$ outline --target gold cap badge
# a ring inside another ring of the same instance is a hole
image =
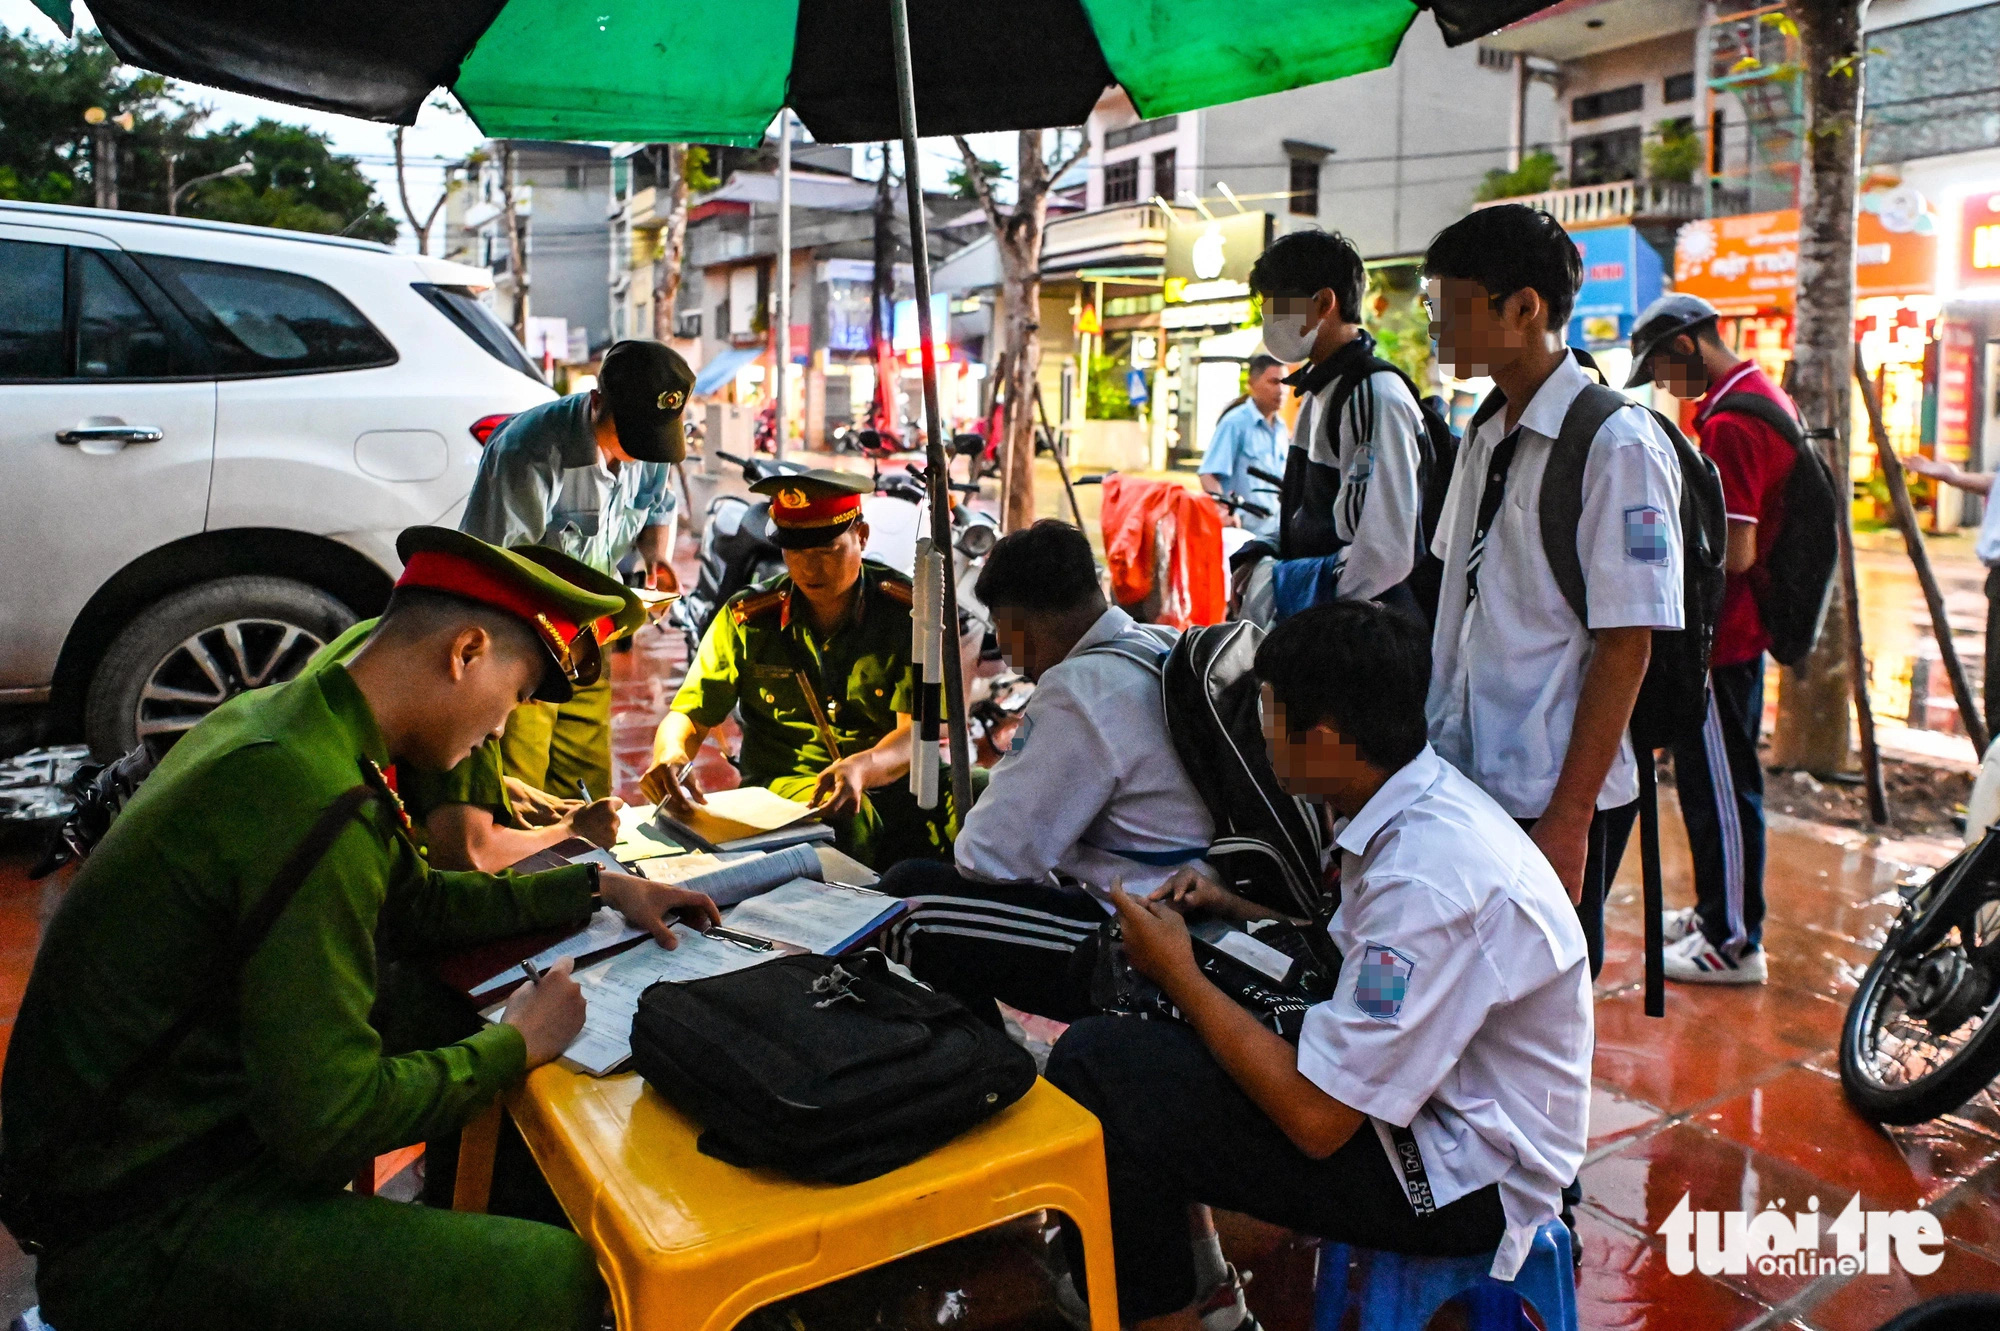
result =
[[[781,507],[790,508],[800,508],[807,507],[810,502],[802,490],[795,488],[785,488],[778,493],[777,502]]]
[[[682,407],[686,399],[686,393],[682,390],[676,389],[661,393],[657,400],[657,404],[660,409],[669,411],[678,410]]]

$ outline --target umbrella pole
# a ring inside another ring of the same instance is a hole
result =
[[[940,615],[945,710],[949,742],[954,815],[962,822],[971,807],[970,754],[966,722],[963,665],[958,646],[956,593],[950,507],[949,470],[942,427],[931,310],[931,281],[926,218],[921,178],[907,0],[889,0],[906,186],[927,429],[926,468],[933,546],[941,567],[941,597],[929,599],[922,613]]]
[[[786,452],[788,409],[788,371],[791,355],[791,157],[792,111],[787,107],[780,110],[778,123],[779,147],[778,183],[777,302],[776,356],[774,403],[774,457],[782,460]]]

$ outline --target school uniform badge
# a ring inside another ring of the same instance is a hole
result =
[[[1034,717],[1023,716],[1017,725],[1009,743],[1009,752],[1018,753],[1024,750],[1029,740],[1033,726]]]
[[[1365,943],[1359,955],[1354,997],[1357,1008],[1371,1018],[1383,1021],[1393,1021],[1400,1013],[1414,969],[1415,960],[1395,949],[1378,943]]]
[[[1669,553],[1668,518],[1662,509],[1649,505],[1627,507],[1623,511],[1626,557],[1636,562],[1658,565],[1667,564]]]

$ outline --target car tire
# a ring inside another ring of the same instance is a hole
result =
[[[240,575],[202,583],[169,596],[139,614],[118,634],[95,672],[87,694],[84,719],[86,739],[95,757],[108,762],[145,741],[162,754],[187,729],[226,699],[249,688],[293,678],[317,650],[353,624],[357,617],[342,601],[319,589],[288,578]]]

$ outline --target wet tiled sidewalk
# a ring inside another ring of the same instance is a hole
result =
[[[1770,853],[1770,986],[1751,990],[1670,987],[1664,1020],[1642,1015],[1637,837],[1610,907],[1609,955],[1600,986],[1591,1150],[1582,1176],[1580,1326],[1685,1331],[1775,1327],[1862,1331],[1927,1297],[1963,1290],[2000,1291],[2000,1109],[1983,1097],[1956,1115],[1918,1129],[1884,1132],[1856,1116],[1842,1100],[1834,1054],[1849,995],[1894,912],[1893,884],[1915,866],[1939,864],[1946,852],[1936,845],[1870,844],[1856,836],[1789,821],[1774,828]],[[1929,1209],[1948,1235],[1943,1263],[1932,1276],[1675,1276],[1668,1271],[1660,1226],[1685,1194],[1694,1210],[1805,1210],[1811,1196],[1829,1219],[1858,1193],[1864,1210]],[[647,630],[632,650],[614,657],[616,750],[619,793],[635,798],[653,727],[669,701],[685,657],[677,631]],[[1311,1249],[1277,1230],[1223,1218],[1232,1257],[1256,1272],[1251,1301],[1272,1331],[1303,1331],[1310,1295]],[[8,1034],[54,888],[24,879],[32,850],[13,842],[0,851],[0,1042]],[[1670,906],[1691,901],[1684,843],[1671,791],[1664,791],[1663,843]],[[0,1319],[32,1303],[31,1266],[0,1238]],[[703,764],[712,785],[732,779],[717,755]]]

